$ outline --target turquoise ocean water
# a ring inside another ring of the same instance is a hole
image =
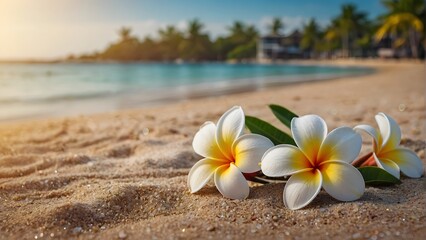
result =
[[[84,100],[91,100],[94,105],[97,99],[115,98],[114,102],[131,94],[133,98],[144,95],[144,101],[149,101],[149,93],[157,92],[156,99],[160,99],[161,91],[171,91],[178,89],[187,91],[202,86],[207,87],[210,92],[214,92],[219,83],[222,87],[239,83],[247,86],[263,84],[268,82],[281,83],[329,78],[343,76],[368,73],[371,69],[347,67],[313,66],[280,64],[234,64],[216,63],[194,64],[133,63],[122,64],[116,63],[63,63],[59,64],[0,64],[0,119],[6,119],[44,113],[49,110],[49,106],[55,107],[75,104]]]

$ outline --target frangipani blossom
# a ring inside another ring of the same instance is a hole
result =
[[[302,208],[310,203],[317,195],[320,191],[322,186],[332,197],[342,201],[352,201],[358,199],[363,195],[365,188],[364,179],[358,170],[350,164],[358,155],[361,149],[362,139],[353,129],[346,127],[341,127],[331,131],[327,136],[327,126],[323,119],[315,115],[308,115],[297,118],[293,118],[291,122],[291,131],[297,147],[290,145],[279,145],[270,149],[264,154],[261,164],[261,169],[264,174],[271,177],[291,176],[284,187],[283,199],[285,206],[293,210]]]
[[[211,122],[206,122],[195,135],[193,142],[194,151],[198,154],[205,157],[193,166],[188,175],[188,183],[191,193],[199,191],[214,175],[214,181],[217,188],[222,195],[228,198],[235,199],[244,199],[248,197],[249,193],[249,187],[243,173],[253,173],[260,170],[260,162],[262,157],[266,150],[274,145],[268,138],[255,134],[243,134],[245,123],[245,118],[244,113],[241,107],[235,106],[222,115],[218,122],[217,126]]]
[[[422,176],[423,172],[423,166],[421,160],[414,152],[399,145],[401,140],[401,131],[396,121],[389,116],[383,113],[378,113],[375,117],[377,123],[379,127],[379,131],[368,125],[359,125],[354,128],[357,131],[363,131],[372,136],[373,140],[373,151],[371,159],[367,160],[367,162],[371,162],[371,160],[381,168],[398,178],[400,178],[400,171],[405,175],[412,178],[418,178]]]

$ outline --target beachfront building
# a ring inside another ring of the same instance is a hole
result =
[[[414,56],[414,54],[411,47],[409,43],[401,44],[401,42],[398,46],[394,46],[398,44],[398,38],[394,36],[390,35],[386,35],[388,36],[383,37],[379,42],[375,43],[373,47],[376,51],[379,58],[409,58]],[[424,52],[423,48],[420,44],[417,50],[420,57],[423,58],[424,56]]]
[[[297,29],[290,34],[286,36],[276,35],[267,35],[259,38],[257,48],[257,59],[260,61],[270,61],[288,59],[302,58],[306,55],[304,51],[300,48],[300,44],[302,37],[302,35]]]

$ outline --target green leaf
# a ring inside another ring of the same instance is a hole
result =
[[[289,128],[291,128],[291,121],[294,117],[298,117],[298,116],[289,110],[281,106],[273,104],[269,105],[269,106],[273,113],[278,119],[280,121]]]
[[[371,185],[386,185],[397,184],[401,183],[401,181],[386,171],[378,167],[366,166],[367,167],[362,167],[358,168],[362,175],[366,184]]]
[[[293,139],[286,133],[282,131],[268,123],[262,120],[255,117],[250,116],[246,116],[245,119],[245,123],[248,129],[253,133],[259,134],[264,136],[270,139],[275,145],[282,144],[290,144],[295,145],[295,143]]]

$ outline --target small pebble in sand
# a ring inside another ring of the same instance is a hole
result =
[[[421,158],[421,159],[425,157],[425,150],[420,150],[418,153],[419,158]]]
[[[208,226],[206,230],[211,232],[212,231],[216,230],[215,229],[215,227],[213,226],[209,226],[209,228]]]
[[[352,235],[353,240],[354,239],[357,239],[361,237],[361,234],[360,233],[356,233]]]
[[[398,109],[401,113],[402,112],[406,110],[406,105],[402,103],[400,105],[399,103]]]
[[[143,128],[142,133],[142,135],[147,136],[148,135],[150,131],[149,128]]]
[[[118,236],[120,239],[124,239],[127,238],[127,234],[123,231],[120,231],[118,235]]]
[[[72,230],[73,235],[74,234],[78,234],[81,233],[83,229],[81,228],[83,227],[78,227],[80,226],[76,227]]]

